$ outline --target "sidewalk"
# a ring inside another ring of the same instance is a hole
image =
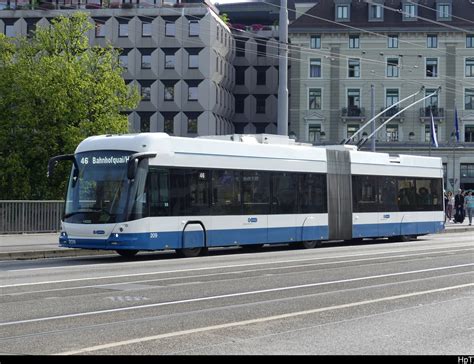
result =
[[[68,248],[62,248],[58,247],[58,233],[43,233],[41,234],[8,234],[4,235],[0,234],[0,260],[20,260],[65,257],[100,255],[115,255],[115,251],[74,249]],[[469,231],[473,231],[473,243],[474,241],[474,226],[469,226],[466,218],[463,224],[446,223],[446,228],[442,233],[460,233]]]

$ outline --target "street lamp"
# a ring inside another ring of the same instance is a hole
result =
[[[456,141],[457,141],[455,132],[452,132],[451,134],[451,138],[450,138],[453,144],[453,158],[452,175],[452,179],[450,180],[450,184],[451,184],[453,189],[453,193],[455,193],[456,190],[455,187],[457,180],[455,177],[455,163],[456,153],[456,149],[460,149],[465,148],[461,145],[456,147]]]

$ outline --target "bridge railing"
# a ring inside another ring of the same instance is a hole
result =
[[[29,233],[52,232],[56,232],[60,230],[60,221],[64,208],[64,201],[42,201],[20,200],[0,200],[0,234],[13,233]]]

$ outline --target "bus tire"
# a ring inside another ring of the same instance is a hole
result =
[[[121,256],[126,258],[130,258],[135,256],[138,252],[138,250],[116,250],[117,253]]]
[[[321,241],[317,240],[314,240],[310,241],[304,241],[299,244],[300,247],[303,248],[308,249],[312,249],[318,247],[319,247],[322,245]]]
[[[207,248],[203,248],[199,247],[197,248],[190,248],[176,249],[176,253],[179,257],[183,258],[187,258],[196,257],[202,255],[207,254],[208,250]]]
[[[247,252],[256,252],[263,248],[264,244],[250,244],[246,245],[242,245],[241,247],[242,251]]]
[[[389,241],[392,242],[407,242],[411,240],[410,236],[406,235],[400,235],[398,236],[393,236],[388,238]]]

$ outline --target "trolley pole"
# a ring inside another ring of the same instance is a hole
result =
[[[278,108],[277,131],[279,135],[288,135],[288,91],[287,82],[288,78],[287,74],[288,70],[288,21],[287,0],[281,0],[279,23],[279,78],[278,101]]]

